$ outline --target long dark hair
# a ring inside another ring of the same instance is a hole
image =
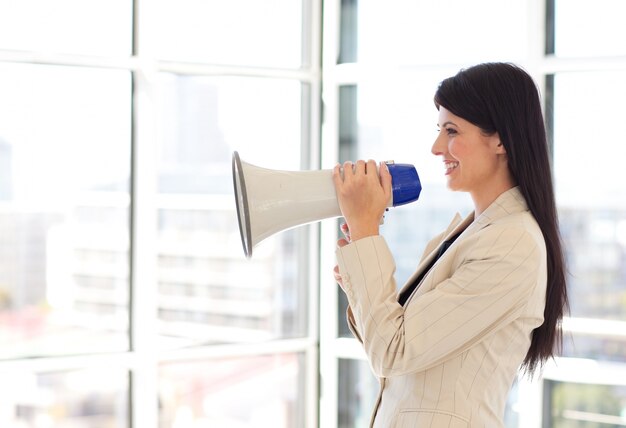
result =
[[[564,312],[568,307],[564,259],[561,242],[553,187],[549,152],[538,89],[532,78],[521,67],[508,63],[484,63],[465,69],[441,82],[434,97],[436,108],[442,106],[454,114],[472,123],[488,135],[498,134],[507,154],[510,172],[524,197],[543,234],[547,252],[547,285],[543,324],[533,331],[531,344],[521,368],[531,374],[562,349],[562,337],[561,322]]]

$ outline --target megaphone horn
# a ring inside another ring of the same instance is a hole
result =
[[[273,170],[259,167],[242,161],[235,150],[232,160],[232,169],[234,190],[240,234],[245,256],[251,258],[253,247],[266,238],[278,232],[324,219],[341,216],[332,178],[332,170],[294,171]],[[417,200],[421,191],[421,185],[415,166],[406,164],[397,164],[389,162],[387,165],[392,177],[392,198],[387,207],[403,205]]]

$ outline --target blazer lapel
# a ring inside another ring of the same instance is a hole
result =
[[[464,219],[457,213],[444,232],[437,237],[431,240],[427,245],[424,252],[427,256],[423,258],[415,272],[411,276],[399,291],[399,295],[410,285],[415,281],[415,280],[437,255],[440,245],[451,237],[461,232],[466,229],[468,225],[472,223],[474,217],[473,212]]]

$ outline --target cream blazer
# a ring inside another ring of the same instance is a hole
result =
[[[532,331],[543,323],[547,275],[545,243],[541,231],[518,188],[514,188],[504,193],[477,218],[472,214],[462,221],[458,213],[447,229],[428,244],[417,270],[404,288],[423,270],[436,255],[441,242],[458,233],[463,232],[426,275],[403,307],[397,301],[398,294],[394,277],[395,263],[385,240],[380,236],[363,238],[337,250],[337,262],[349,303],[348,322],[353,333],[361,342],[374,374],[379,378],[381,387],[370,425],[376,428],[430,428],[503,427],[502,419],[509,390],[530,345]]]

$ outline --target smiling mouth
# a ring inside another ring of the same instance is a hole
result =
[[[448,174],[449,174],[455,169],[459,166],[459,162],[452,161],[448,161],[446,162],[445,163],[445,173]]]

